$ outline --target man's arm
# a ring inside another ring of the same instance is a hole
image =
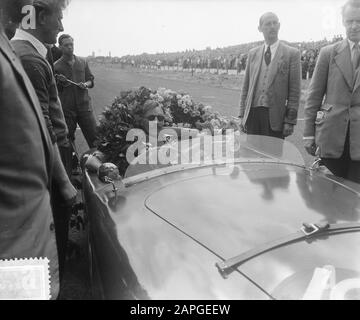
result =
[[[326,94],[329,68],[330,51],[326,49],[321,49],[313,75],[308,91],[307,99],[305,105],[305,110],[304,145],[308,153],[314,156],[316,151],[315,138],[315,123],[317,112],[319,111],[323,101],[324,95]]]
[[[89,67],[88,63],[85,59],[85,81],[86,79],[85,85],[86,83],[88,88],[93,88],[94,86],[94,76],[91,71]]]
[[[330,51],[322,49],[319,54],[319,56],[313,75],[308,91],[308,94],[305,106],[305,120],[304,137],[315,137],[315,123],[317,112],[320,110],[327,87],[328,75],[329,67]]]
[[[64,199],[66,205],[71,206],[75,204],[76,199],[77,191],[71,182],[69,178],[62,162],[60,153],[57,144],[53,144],[54,154],[53,180],[59,188],[60,192]]]
[[[286,113],[284,121],[285,124],[296,125],[297,123],[297,116],[299,107],[301,91],[301,68],[300,53],[297,49],[290,57],[289,75],[288,96],[288,100]]]
[[[49,109],[50,98],[48,84],[52,75],[46,65],[43,65],[41,61],[25,60],[27,61],[22,61],[25,70],[34,88],[40,103],[45,120],[53,145],[55,157],[54,158],[54,166],[53,173],[54,181],[59,187],[65,201],[70,203],[76,195],[76,190],[71,183],[69,178],[63,165],[56,141],[57,139],[51,120]]]
[[[45,121],[52,143],[56,143],[56,136],[50,116],[49,105],[50,100],[48,88],[47,83],[49,83],[49,78],[50,76],[45,68],[41,68],[41,63],[43,62],[35,61],[32,59],[23,58],[22,61],[23,66],[35,90],[37,96],[39,100],[42,111]]]
[[[248,59],[248,63],[246,64],[245,75],[243,84],[240,96],[240,101],[239,106],[240,110],[239,117],[244,117],[246,105],[246,100],[248,95],[250,76],[250,54],[249,52]]]

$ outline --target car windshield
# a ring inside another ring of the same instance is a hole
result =
[[[140,152],[138,156],[131,161],[124,177],[129,178],[141,174],[160,169],[169,169],[170,166],[174,170],[182,170],[187,168],[203,166],[219,163],[225,163],[230,166],[238,162],[245,161],[245,162],[254,161],[284,162],[302,166],[304,166],[304,160],[300,152],[295,145],[288,141],[271,137],[239,134],[238,132],[232,132],[225,134],[212,135],[206,134],[201,134],[185,139],[171,135],[165,135],[165,142],[153,145],[149,145]]]

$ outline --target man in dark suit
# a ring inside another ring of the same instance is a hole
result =
[[[273,13],[269,12],[261,16],[258,29],[263,33],[265,43],[249,52],[244,81],[240,99],[240,112],[239,116],[247,133],[251,135],[268,136],[282,139],[292,134],[297,121],[297,114],[300,98],[300,82],[301,73],[300,54],[299,50],[291,47],[278,40],[278,34],[280,27],[279,18]]]
[[[80,127],[89,147],[93,149],[96,138],[96,127],[97,125],[92,106],[90,96],[88,90],[94,87],[94,77],[85,58],[78,57],[74,53],[74,40],[69,34],[64,34],[59,37],[59,46],[62,51],[63,55],[55,64],[55,72],[57,75],[59,95],[61,100],[67,125],[69,129],[69,136],[72,141],[75,141],[75,133],[78,123]],[[66,80],[70,80],[78,85],[71,84]]]
[[[55,155],[36,94],[20,62],[14,52],[4,33],[1,23],[9,21],[20,23],[5,9],[10,2],[15,6],[14,0],[1,0],[0,5],[1,19],[0,28],[0,151],[0,260],[13,259],[47,258],[50,262],[51,297],[56,299],[59,291],[58,266],[58,260],[52,211],[50,203],[50,189],[52,173],[54,168]],[[20,6],[17,12],[22,12]]]
[[[334,175],[360,183],[360,54],[360,0],[350,0],[345,5],[342,12],[343,24],[346,29],[347,39],[325,47],[321,50],[310,86],[305,108],[305,121],[304,136],[305,148],[310,155],[319,155],[324,164]]]

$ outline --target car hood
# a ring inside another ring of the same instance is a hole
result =
[[[215,262],[230,258],[258,246],[293,233],[299,230],[304,222],[313,223],[324,221],[331,223],[339,223],[360,220],[359,193],[322,175],[314,175],[301,167],[277,163],[241,163],[232,167],[216,166],[194,170],[187,170],[159,177],[130,186],[120,193],[115,202],[109,190],[98,192],[103,199],[107,198],[107,205],[117,229],[119,241],[126,247],[126,251],[140,250],[144,258],[131,258],[135,269],[142,268],[141,263],[150,261],[158,271],[164,270],[165,258],[160,258],[158,250],[162,251],[172,262],[167,266],[172,266],[188,255],[196,247],[200,247],[210,255],[202,261],[197,261],[197,271],[206,274],[205,269],[210,267],[215,273]],[[315,270],[329,264],[346,277],[357,277],[360,270],[360,235],[347,234],[331,237],[326,240],[313,243],[302,242],[266,253],[242,265],[229,279],[220,281],[232,286],[240,274],[246,277],[275,298],[301,298]],[[191,248],[184,246],[178,241],[170,242],[173,233],[191,242]],[[149,277],[142,280],[148,284],[144,287],[149,288]],[[147,249],[146,253],[140,247],[142,242]],[[141,221],[135,218],[139,214],[143,215]],[[289,292],[299,292],[297,296],[292,296]],[[302,290],[294,290],[293,286],[299,289],[300,283]],[[161,227],[156,227],[161,220]],[[148,226],[154,224],[153,230]]]

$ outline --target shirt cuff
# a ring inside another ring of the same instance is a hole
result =
[[[315,137],[313,136],[309,136],[307,137],[303,137],[303,140],[315,140]]]

